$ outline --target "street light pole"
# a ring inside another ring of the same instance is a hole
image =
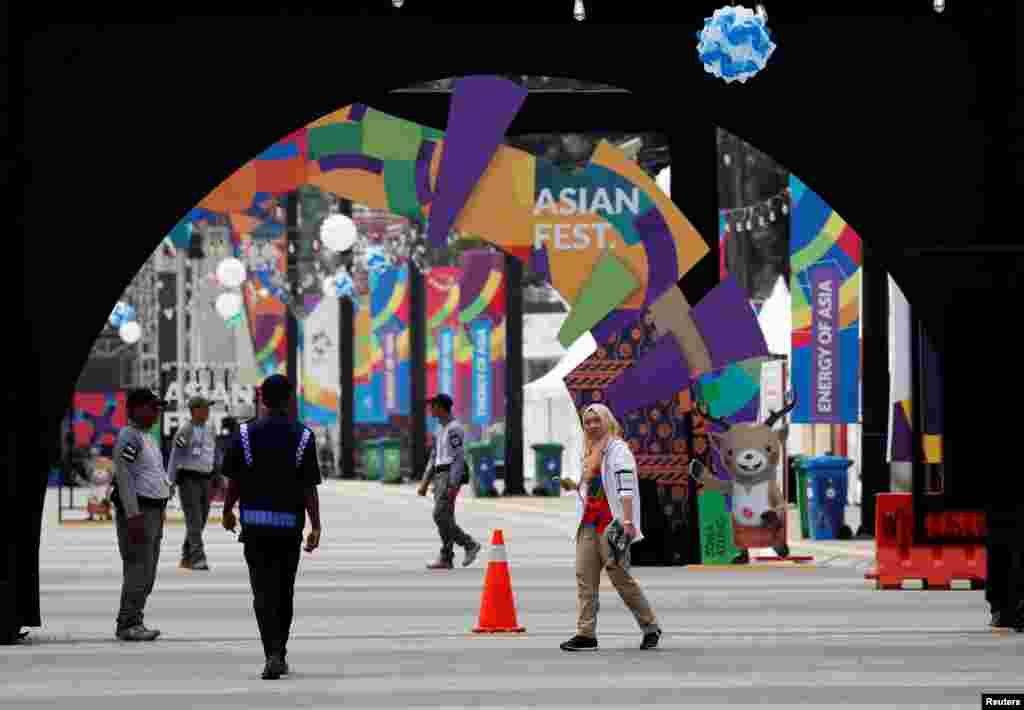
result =
[[[185,305],[186,297],[186,255],[185,250],[177,250],[177,273],[175,281],[176,291],[176,354],[175,373],[178,386],[178,399],[176,403],[178,410],[182,409],[182,402],[185,382],[184,375],[184,368],[186,345]]]

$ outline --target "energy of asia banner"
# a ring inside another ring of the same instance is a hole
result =
[[[791,414],[793,423],[817,423],[840,424],[857,423],[859,414],[859,378],[860,364],[859,325],[861,270],[861,240],[854,230],[819,197],[797,178],[791,175],[790,246],[792,313],[792,385],[798,404]]]

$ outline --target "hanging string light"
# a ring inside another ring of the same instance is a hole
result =
[[[730,225],[734,225],[736,233],[753,231],[755,218],[759,227],[764,228],[779,221],[778,212],[784,217],[789,214],[789,201],[791,194],[788,187],[777,194],[752,206],[746,206],[719,210],[725,220],[725,232],[730,231]]]

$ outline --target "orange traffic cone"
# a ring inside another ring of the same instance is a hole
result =
[[[496,529],[493,534],[490,560],[488,564],[481,601],[481,606],[478,625],[472,631],[476,633],[525,632],[525,628],[518,625],[507,558],[504,545],[503,533],[501,529]]]

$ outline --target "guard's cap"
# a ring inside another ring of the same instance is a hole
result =
[[[147,388],[137,388],[129,391],[126,396],[126,402],[127,408],[132,409],[154,402],[161,407],[165,407],[167,402],[161,398],[153,391]]]
[[[453,401],[451,397],[444,393],[440,393],[428,400],[428,404],[437,404],[449,411],[451,411],[453,406]]]

